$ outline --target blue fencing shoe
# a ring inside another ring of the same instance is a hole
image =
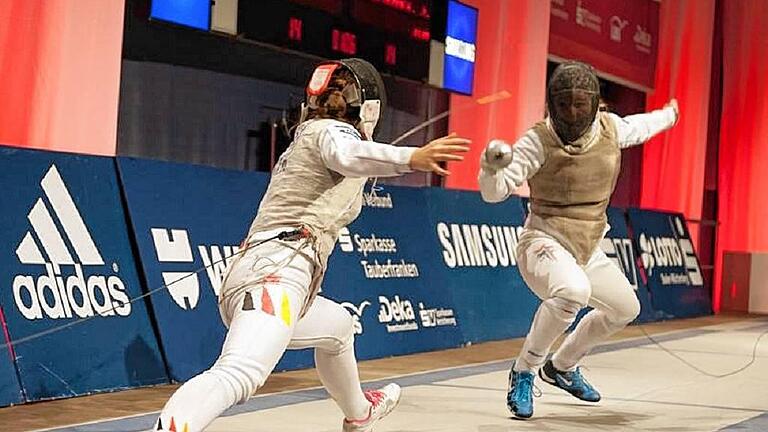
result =
[[[509,384],[507,396],[507,407],[517,418],[530,418],[533,413],[533,384],[535,377],[534,373],[528,371],[518,372],[514,372],[514,361],[509,374]]]
[[[548,360],[539,371],[539,375],[541,379],[550,384],[564,390],[574,396],[582,400],[590,402],[598,402],[601,398],[600,394],[595,388],[590,385],[582,375],[578,367],[573,371],[560,371],[555,368],[551,360]]]

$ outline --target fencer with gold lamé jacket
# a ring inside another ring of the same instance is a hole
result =
[[[478,178],[483,198],[489,202],[503,201],[528,179],[530,188],[530,214],[526,222],[526,228],[520,240],[521,246],[541,232],[554,238],[571,253],[580,265],[586,265],[608,228],[606,211],[620,171],[621,149],[643,143],[657,133],[670,127],[676,120],[675,110],[671,107],[621,118],[611,113],[599,112],[589,131],[575,142],[564,145],[554,131],[548,119],[535,124],[514,144],[512,163],[498,172],[482,167]]]

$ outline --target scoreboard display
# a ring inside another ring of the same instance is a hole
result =
[[[256,1],[240,1],[238,9],[238,32],[241,37],[327,58],[360,57],[369,61],[382,71],[417,80],[425,80],[429,71],[430,40],[432,36],[433,0],[260,0]]]
[[[165,21],[200,30],[233,35],[239,40],[263,43],[279,49],[308,54],[321,58],[359,57],[368,60],[382,72],[414,80],[463,94],[472,94],[477,37],[478,9],[455,0],[171,0],[152,0],[150,20]]]

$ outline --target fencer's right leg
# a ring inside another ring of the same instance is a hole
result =
[[[316,368],[321,381],[331,396],[337,403],[348,419],[358,419],[366,417],[371,406],[362,392],[354,350],[354,334],[352,317],[341,305],[318,295],[305,315],[299,322],[288,349],[314,348]]]
[[[564,333],[573,322],[578,312],[587,305],[591,292],[590,283],[585,272],[578,264],[573,256],[552,238],[542,234],[543,235],[531,241],[518,251],[518,264],[522,277],[531,289],[542,301],[535,315],[521,352],[514,366],[515,371],[528,371],[535,372],[545,361],[553,343]]]

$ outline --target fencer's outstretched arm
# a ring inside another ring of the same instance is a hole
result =
[[[664,108],[645,113],[627,116],[622,118],[614,114],[609,114],[616,124],[619,144],[619,148],[625,148],[644,143],[655,135],[663,131],[672,127],[677,121],[679,116],[679,112],[676,99],[672,99]]]
[[[508,166],[500,170],[496,170],[485,162],[486,151],[481,154],[481,167],[478,178],[482,198],[487,202],[500,202],[506,199],[529,178],[535,174],[545,161],[545,153],[541,142],[537,134],[531,129],[512,146],[512,160]]]
[[[395,176],[414,171],[409,167],[409,162],[413,153],[418,148],[412,147],[400,147],[369,141],[363,140],[359,132],[352,126],[340,122],[327,126],[320,134],[319,140],[320,154],[326,166],[330,169],[346,177],[386,177]]]
[[[403,147],[364,140],[356,129],[350,125],[339,122],[329,126],[321,132],[319,144],[321,157],[328,168],[346,177],[385,177],[396,176],[415,171],[432,171],[445,176],[450,173],[439,166],[437,162],[448,161],[460,161],[464,158],[456,153],[468,152],[468,140],[451,135],[433,141],[422,147]]]

